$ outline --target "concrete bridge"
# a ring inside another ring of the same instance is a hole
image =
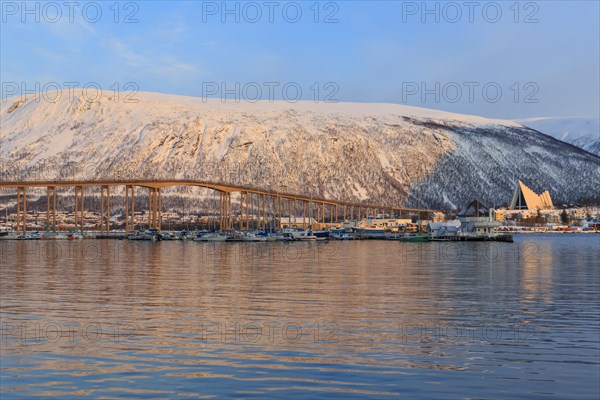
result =
[[[75,192],[75,223],[84,229],[85,188],[100,187],[100,231],[108,233],[110,229],[110,209],[111,187],[125,186],[125,229],[128,234],[134,230],[134,221],[136,188],[148,190],[149,206],[149,227],[161,230],[161,189],[176,186],[190,186],[207,188],[219,192],[219,226],[221,230],[232,229],[231,193],[240,193],[240,212],[238,217],[240,229],[249,229],[250,211],[256,217],[259,228],[268,228],[268,219],[277,220],[287,214],[290,221],[306,228],[310,221],[309,216],[314,215],[317,223],[334,223],[347,220],[360,219],[369,215],[369,210],[375,215],[379,212],[398,218],[403,213],[432,213],[438,210],[395,207],[387,205],[377,205],[339,201],[321,198],[316,198],[247,186],[231,185],[225,183],[189,180],[70,180],[68,181],[42,181],[0,182],[0,188],[15,188],[17,193],[17,232],[25,232],[27,225],[27,206],[26,193],[29,188],[46,188],[47,192],[47,226],[56,226],[56,188],[61,187],[73,187]]]

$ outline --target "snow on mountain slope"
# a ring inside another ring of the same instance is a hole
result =
[[[138,103],[117,102],[106,94],[91,104],[80,96],[73,99],[64,94],[54,103],[30,99],[20,104],[17,98],[5,100],[0,110],[0,160],[5,167],[4,180],[14,177],[13,171],[19,171],[21,179],[29,179],[41,170],[45,179],[76,178],[184,178],[253,185],[266,189],[351,201],[364,201],[394,205],[415,205],[447,208],[460,207],[476,196],[489,204],[509,201],[517,177],[535,189],[549,189],[552,196],[571,201],[596,195],[595,190],[600,184],[600,158],[509,121],[495,120],[390,104],[279,102],[239,103],[151,93],[137,93]]]
[[[526,126],[553,137],[564,142],[574,145],[596,155],[600,155],[600,119],[596,118],[572,117],[558,117],[554,118],[530,118],[516,121]]]

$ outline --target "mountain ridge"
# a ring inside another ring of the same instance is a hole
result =
[[[25,175],[36,166],[50,178],[59,179],[70,164],[92,165],[91,174],[98,179],[119,174],[135,178],[185,178],[228,182],[234,184],[251,184],[276,190],[339,200],[434,208],[461,208],[475,196],[491,205],[509,202],[517,179],[521,178],[533,188],[549,189],[553,197],[570,202],[598,196],[593,188],[600,186],[600,158],[513,121],[488,119],[414,107],[387,104],[288,102],[224,103],[218,100],[139,92],[137,103],[114,102],[107,93],[91,103],[80,95],[70,99],[65,96],[54,102],[28,100],[18,105],[15,98],[5,100],[0,109],[0,161]],[[74,177],[83,175],[75,170]]]
[[[600,156],[600,118],[578,117],[536,117],[517,120],[515,121],[528,127],[585,150],[597,156]]]

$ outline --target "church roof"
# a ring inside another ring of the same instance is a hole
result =
[[[553,209],[553,204],[549,192],[545,191],[539,195],[537,194],[520,180],[519,179],[514,193],[510,208],[513,209],[535,210],[544,209]]]

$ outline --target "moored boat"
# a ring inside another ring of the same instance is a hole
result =
[[[291,240],[298,241],[312,241],[317,240],[317,236],[315,236],[311,230],[303,230],[283,229],[282,236]]]
[[[202,242],[225,242],[232,239],[233,237],[227,234],[219,232],[210,232],[208,233],[202,233],[197,236],[193,239],[193,241]]]

